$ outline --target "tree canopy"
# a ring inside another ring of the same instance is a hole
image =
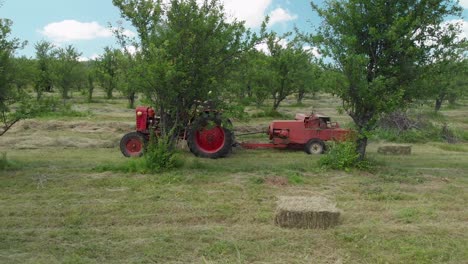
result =
[[[443,27],[442,23],[447,16],[460,16],[461,9],[456,1],[450,0],[397,0],[393,1],[383,0],[326,0],[323,8],[312,2],[312,7],[319,15],[324,20],[313,42],[322,49],[324,54],[332,59],[335,67],[342,71],[346,79],[347,84],[336,89],[334,93],[342,99],[344,108],[352,118],[357,127],[359,133],[358,146],[357,150],[363,160],[366,150],[368,133],[373,130],[376,122],[381,114],[403,107],[416,98],[419,91],[415,91],[412,85],[421,73],[421,67],[434,59],[434,51],[441,47],[448,47],[443,44],[455,40],[456,35],[456,28],[450,27]]]

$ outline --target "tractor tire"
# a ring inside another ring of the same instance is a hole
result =
[[[144,154],[147,143],[147,141],[146,137],[142,134],[138,132],[131,132],[123,136],[120,142],[120,149],[122,153],[125,157],[140,157]]]
[[[232,132],[224,126],[220,116],[201,115],[192,123],[188,130],[187,137],[187,143],[190,150],[194,155],[198,157],[215,159],[224,157],[230,154],[232,150],[232,146],[234,142],[234,136]]]
[[[322,140],[318,139],[312,139],[308,141],[304,149],[307,154],[311,154],[316,155],[324,153],[325,149],[325,144]]]

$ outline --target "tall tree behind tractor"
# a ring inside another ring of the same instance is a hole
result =
[[[194,113],[199,106],[197,102],[212,99],[214,103],[222,101],[221,95],[224,91],[224,84],[227,75],[243,52],[253,46],[252,42],[245,30],[243,23],[238,21],[226,22],[226,16],[221,2],[217,0],[208,1],[198,4],[196,0],[173,0],[166,4],[162,1],[144,0],[113,0],[113,4],[120,9],[122,17],[129,21],[136,29],[138,33],[137,41],[132,42],[128,40],[119,42],[130,44],[138,48],[135,55],[136,65],[134,69],[138,78],[138,85],[145,96],[154,107],[155,111],[140,109],[142,120],[150,119],[150,125],[157,125],[157,132],[160,140],[167,140],[173,147],[180,136],[184,134],[188,137],[197,137],[197,134],[185,130],[188,127],[225,123],[216,112],[200,113],[205,116],[202,120],[195,119]],[[230,132],[224,126],[211,131],[207,136],[209,140],[200,145],[213,152],[225,145],[230,145]],[[137,142],[138,133],[128,137],[131,142]],[[146,129],[144,124],[137,129]],[[117,37],[126,38],[122,33]],[[220,137],[225,137],[220,144]],[[222,150],[222,155],[227,154]]]

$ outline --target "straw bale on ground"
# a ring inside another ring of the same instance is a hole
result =
[[[311,197],[293,196],[281,196],[279,199],[277,209],[276,211],[275,224],[282,227],[293,228],[301,228],[324,229],[336,226],[339,222],[340,212],[327,198],[316,196]]]
[[[381,154],[388,155],[410,155],[411,153],[411,146],[409,145],[389,145],[385,146],[382,146],[378,148],[377,152]]]

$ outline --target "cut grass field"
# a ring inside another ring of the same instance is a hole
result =
[[[81,103],[76,106],[80,111],[91,111],[91,116],[68,118],[43,118],[23,121],[0,139],[0,152],[6,152],[12,168],[0,172],[0,263],[466,263],[468,256],[468,143],[452,145],[441,142],[414,144],[411,156],[384,156],[377,153],[377,147],[386,142],[371,142],[367,154],[379,164],[373,171],[327,172],[317,167],[318,157],[307,155],[303,152],[270,150],[236,150],[228,158],[213,160],[196,158],[185,150],[181,151],[182,167],[162,174],[123,173],[112,169],[129,162],[117,149],[118,139],[133,122],[133,109],[125,110],[125,101],[116,99],[92,104]],[[273,225],[277,196],[295,196],[323,196],[335,202],[342,211],[342,220],[338,227],[326,230],[284,229]],[[334,108],[320,100],[307,100],[304,107],[282,107],[284,113],[305,112],[311,111],[310,105],[342,122],[349,122],[349,118],[338,114]],[[451,126],[465,128],[468,108],[466,104],[454,109],[444,109],[441,114],[454,118]],[[43,142],[58,138],[90,144],[71,144],[58,140],[49,145]],[[268,124],[268,118],[252,119],[246,125]],[[25,129],[27,122],[37,125]],[[27,138],[30,144],[20,144]]]

